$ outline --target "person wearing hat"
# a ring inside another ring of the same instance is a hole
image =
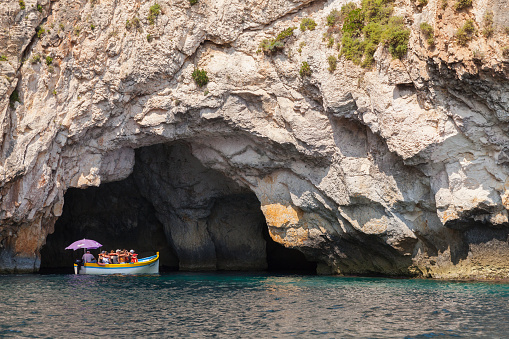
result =
[[[138,262],[137,255],[133,249],[130,250],[131,258],[131,263],[136,263]]]
[[[95,263],[97,262],[95,258],[90,252],[88,249],[85,254],[82,257],[83,263]]]

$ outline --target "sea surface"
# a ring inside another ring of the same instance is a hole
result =
[[[64,275],[0,275],[0,337],[63,338],[87,338],[97,336],[112,338],[150,337],[155,338],[181,337],[186,338],[311,338],[504,338],[509,338],[509,284],[452,282],[404,279],[355,278],[289,275],[231,273],[173,273],[157,276],[86,276]]]

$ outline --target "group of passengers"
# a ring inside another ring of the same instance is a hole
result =
[[[103,251],[98,255],[98,260],[96,260],[94,256],[88,251],[84,254],[82,258],[84,263],[112,264],[117,264],[134,263],[138,262],[137,255],[134,250],[127,251],[126,249],[122,250],[118,249],[115,251],[111,250],[111,252]]]

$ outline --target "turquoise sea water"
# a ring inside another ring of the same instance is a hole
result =
[[[158,338],[172,337],[201,338],[207,337],[274,338],[298,337],[341,338],[446,338],[450,337],[473,338],[509,338],[509,284],[446,282],[419,280],[406,280],[258,274],[174,273],[157,276],[86,276],[64,275],[0,275],[0,337],[64,338],[101,336],[113,338],[151,337]]]

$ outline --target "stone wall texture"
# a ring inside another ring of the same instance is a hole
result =
[[[264,251],[264,244],[248,240],[250,234],[236,228],[238,223],[260,224],[259,219],[243,220],[243,207],[233,196],[254,193],[259,201],[272,240],[303,252],[307,259],[318,263],[319,273],[409,275],[442,278],[509,279],[509,50],[509,6],[505,0],[473,0],[473,6],[457,12],[452,1],[444,8],[443,1],[431,0],[423,7],[410,0],[395,0],[394,10],[411,30],[408,54],[400,60],[392,58],[382,43],[377,49],[373,68],[364,69],[339,56],[336,70],[329,72],[327,57],[339,53],[323,41],[328,13],[343,6],[347,1],[276,0],[272,1],[200,0],[192,7],[188,0],[157,0],[162,10],[151,25],[148,17],[153,1],[113,0],[24,0],[25,10],[17,0],[8,0],[0,8],[0,53],[6,60],[0,62],[0,272],[31,272],[39,269],[41,249],[63,211],[65,192],[70,188],[85,188],[128,178],[138,161],[144,163],[147,174],[136,179],[144,197],[151,200],[167,236],[173,240],[182,268],[237,268],[244,265],[260,268],[265,264],[252,255],[244,261],[234,239],[226,237],[229,227],[237,238],[244,236],[248,251]],[[316,30],[295,30],[282,51],[271,56],[256,52],[261,41],[295,25],[308,16],[317,22]],[[465,46],[457,44],[455,32],[470,18],[480,33],[487,12],[493,11],[494,34],[488,38],[479,33]],[[186,182],[185,156],[165,144],[182,143],[200,164],[186,170],[194,176],[210,178],[197,184]],[[422,21],[434,26],[436,46],[429,46],[419,27]],[[210,81],[205,87],[198,87],[191,77],[196,68],[206,70]],[[200,227],[201,207],[211,215],[206,235]],[[299,69],[305,60],[312,70],[311,76],[299,76]],[[228,179],[228,186],[214,184],[215,171]],[[147,152],[135,157],[135,149],[154,145]],[[158,177],[165,186],[156,190]],[[178,174],[169,169],[184,168]]]

